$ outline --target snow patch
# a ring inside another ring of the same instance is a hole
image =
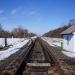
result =
[[[75,52],[63,51],[62,52],[63,54],[69,57],[74,58],[75,58]]]
[[[42,37],[42,39],[48,43],[50,45],[56,47],[58,46],[61,47],[61,42],[64,40],[60,38],[54,38],[46,37]]]
[[[9,49],[2,51],[0,51],[0,60],[2,60],[8,57],[12,54],[20,50],[20,48],[24,46],[29,40],[27,39],[18,39],[20,40],[17,39],[19,41],[15,42],[16,39],[14,39],[13,44],[12,42],[13,47],[12,45]]]
[[[41,38],[45,41],[50,45],[54,47],[60,46],[59,47],[61,46],[61,41],[62,43],[64,39],[56,38],[44,37]],[[75,52],[71,52],[66,50],[64,51],[60,51],[65,55],[69,57],[74,58],[75,58]]]

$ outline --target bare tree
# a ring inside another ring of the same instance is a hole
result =
[[[28,30],[24,28],[20,27],[13,29],[13,31],[12,32],[14,37],[18,37],[22,38],[23,37],[28,37]]]
[[[4,31],[2,25],[0,23],[0,31]]]
[[[29,33],[28,30],[20,26],[21,27],[15,28],[14,28],[12,32],[6,31],[4,30],[1,24],[0,25],[0,37],[5,38],[14,36],[13,37],[21,38],[34,36],[34,34],[33,33]]]

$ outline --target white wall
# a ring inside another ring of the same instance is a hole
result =
[[[64,35],[63,48],[68,51],[73,52],[74,52],[74,35],[70,34],[70,35]],[[67,41],[67,36],[68,36],[68,40]]]

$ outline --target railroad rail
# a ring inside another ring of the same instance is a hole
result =
[[[48,70],[49,70],[51,65],[50,62],[47,62],[45,55],[43,51],[43,49],[40,43],[39,38],[37,38],[34,43],[34,45],[31,49],[31,50],[28,54],[26,58],[24,60],[25,63],[24,64],[26,63],[25,67],[24,65],[19,68],[17,72],[16,71],[15,75],[39,75],[37,74],[47,75],[48,74]],[[23,67],[24,66],[24,70],[22,69]],[[50,61],[50,58],[49,59]],[[22,70],[22,71],[21,72],[21,70]]]
[[[12,55],[8,58],[7,59],[2,61],[0,66],[2,65],[2,67],[0,67],[0,74],[1,75],[15,75],[16,72],[23,62],[24,59],[30,50],[33,45],[33,43],[35,40],[32,41],[31,39],[27,44],[20,49],[21,50]]]
[[[54,47],[49,45],[46,41],[43,40],[42,43],[44,43],[44,48],[46,48],[49,52],[55,61],[56,64],[57,64],[57,67],[58,67],[59,71],[61,70],[62,75],[75,75],[75,58],[70,58],[70,57],[68,57],[61,52],[65,50],[58,47]],[[46,46],[46,47],[45,47]],[[60,75],[61,75],[61,74]]]
[[[72,68],[72,67],[68,65],[67,67],[67,63],[66,65],[65,60],[71,60],[71,59],[60,52],[61,51],[60,48],[56,48],[51,46],[46,42],[39,37],[34,40],[31,40],[31,44],[28,46],[26,47],[28,48],[23,48],[22,52],[21,52],[17,58],[15,58],[15,60],[7,66],[3,72],[2,70],[2,75],[75,75],[75,73]],[[71,71],[69,71],[65,68],[67,68]],[[66,70],[68,71],[65,71]]]

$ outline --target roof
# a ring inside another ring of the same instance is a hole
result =
[[[74,25],[70,27],[61,33],[62,34],[71,34],[74,30],[75,32],[75,25]]]

